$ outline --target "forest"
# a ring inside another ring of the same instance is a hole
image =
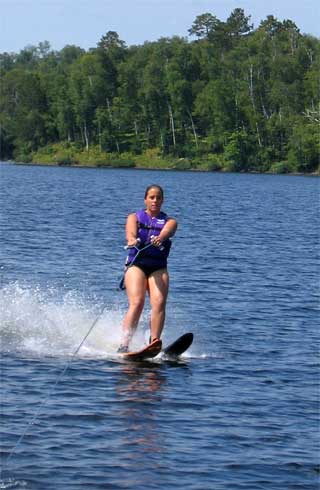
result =
[[[75,45],[67,45],[59,51],[52,50],[48,41],[26,47],[18,53],[0,53],[0,159],[21,162],[64,165],[80,165],[244,172],[303,173],[319,173],[319,134],[320,108],[319,104],[320,40],[312,35],[301,33],[295,22],[288,20],[280,21],[270,14],[256,29],[243,9],[236,8],[224,22],[209,12],[197,16],[185,37],[175,36],[128,47],[115,31],[107,31],[92,49],[85,50]]]

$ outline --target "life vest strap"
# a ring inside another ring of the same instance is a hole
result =
[[[162,228],[163,227],[159,227],[152,225],[145,224],[138,221],[137,224],[138,224],[138,228],[150,230],[158,230],[156,231],[160,230],[161,232]]]

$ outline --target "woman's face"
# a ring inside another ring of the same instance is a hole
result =
[[[160,212],[161,207],[163,202],[163,199],[161,191],[157,188],[150,188],[148,192],[144,202],[148,211],[155,214],[159,212]]]

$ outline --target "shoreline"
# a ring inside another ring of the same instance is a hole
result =
[[[119,165],[83,164],[67,164],[52,162],[45,163],[43,162],[18,162],[11,160],[1,160],[0,164],[22,165],[26,166],[43,167],[81,168],[92,169],[118,169],[137,170],[166,171],[170,172],[174,171],[179,172],[226,173],[246,174],[261,175],[280,175],[291,176],[320,177],[320,172],[305,173],[293,172],[275,172],[269,171],[265,172],[257,171],[236,171],[224,169],[215,169],[213,170],[201,168],[195,168],[183,169],[168,167],[162,167],[132,166],[128,167]]]

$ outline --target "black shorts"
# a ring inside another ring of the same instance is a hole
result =
[[[157,271],[162,269],[166,269],[166,265],[158,266],[160,265],[154,266],[149,266],[138,263],[136,263],[132,264],[142,270],[147,278],[152,274]]]

